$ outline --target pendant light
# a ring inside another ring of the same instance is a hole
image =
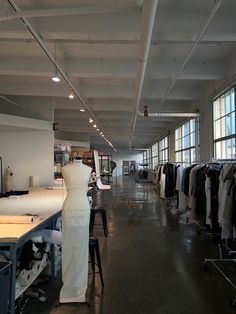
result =
[[[60,79],[57,68],[55,66],[54,76],[53,74],[52,80],[55,82],[60,82]]]
[[[75,97],[73,92],[71,91],[68,97],[70,99],[74,99]]]
[[[58,71],[56,64],[56,44],[55,42],[54,51],[54,57],[55,61],[54,63],[55,67],[54,74],[52,78],[53,81],[57,83],[58,82],[60,82],[60,79]]]

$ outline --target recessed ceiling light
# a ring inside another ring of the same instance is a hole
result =
[[[91,118],[89,118],[89,123],[92,123],[94,120]]]
[[[95,124],[92,126],[95,128],[98,126]]]
[[[81,112],[85,112],[86,111],[84,107],[83,106],[80,110]]]

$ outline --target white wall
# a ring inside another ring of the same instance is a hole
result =
[[[122,175],[122,161],[124,160],[128,160],[132,161],[133,160],[137,162],[138,163],[142,162],[142,153],[133,151],[132,153],[128,153],[130,152],[126,150],[119,150],[118,152],[113,154],[112,156],[112,160],[116,162],[117,166],[117,169],[114,170],[113,177],[117,172],[118,177],[120,175]]]
[[[49,186],[54,176],[54,159],[53,155],[54,149],[54,135],[53,131],[28,131],[24,132],[0,132],[0,156],[2,156],[3,162],[3,173],[9,165],[14,173],[13,178],[13,190],[24,190],[29,188],[29,176],[39,176],[39,186]]]

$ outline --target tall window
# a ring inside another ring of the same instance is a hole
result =
[[[236,155],[235,148],[235,90],[236,89],[232,88],[218,98],[213,102],[213,113],[214,135],[214,158],[221,159],[235,159]]]
[[[147,163],[147,151],[146,149],[143,153],[143,163]]]
[[[152,167],[152,154],[151,149],[150,147],[147,151],[147,163],[149,167]]]
[[[159,143],[160,151],[160,162],[163,163],[168,162],[169,160],[169,137],[168,136],[164,137]]]
[[[158,143],[154,143],[156,144],[152,145],[152,167],[154,168],[155,166],[158,162]]]
[[[189,163],[194,162],[196,159],[195,138],[196,140],[196,123],[195,119],[191,119],[183,124],[175,130],[175,156],[176,162],[183,163],[181,162]]]

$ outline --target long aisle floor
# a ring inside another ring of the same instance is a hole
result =
[[[87,300],[90,306],[83,304],[64,304],[58,305],[58,297],[61,284],[60,280],[42,285],[42,287],[46,292],[46,301],[42,302],[37,299],[31,299],[26,305],[23,313],[82,314],[92,313],[97,314],[208,314],[225,314],[236,313],[230,306],[230,300],[236,293],[219,273],[210,264],[205,271],[203,261],[205,257],[218,257],[217,245],[211,240],[197,234],[194,225],[179,223],[179,215],[175,214],[158,198],[153,185],[148,183],[136,183],[133,177],[121,177],[118,181],[113,183],[112,191],[99,191],[96,197],[98,205],[102,205],[107,210],[109,234],[108,238],[104,238],[102,230],[96,227],[93,232],[99,239],[104,275],[105,287],[102,289],[98,273],[94,278],[89,274],[89,287],[87,293]],[[139,216],[136,212],[129,218],[127,204],[127,199],[136,200],[143,202],[143,216]],[[232,279],[236,281],[236,273],[233,262],[222,266],[225,271],[229,273]]]

